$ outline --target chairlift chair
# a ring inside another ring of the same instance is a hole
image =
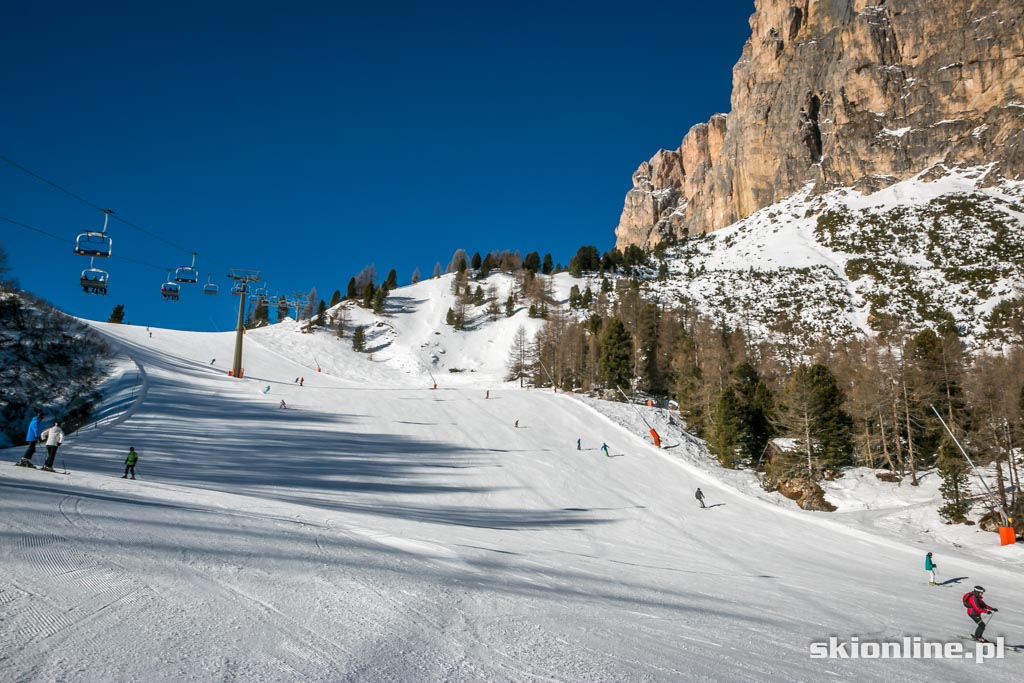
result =
[[[180,285],[171,279],[171,271],[168,269],[168,280],[161,287],[161,294],[164,300],[175,301],[179,301],[180,291]]]
[[[78,255],[92,257],[107,258],[111,256],[112,248],[112,239],[105,234],[108,225],[109,215],[113,214],[113,210],[108,209],[103,210],[104,216],[104,224],[101,231],[87,231],[78,235],[76,239],[74,253]]]
[[[208,283],[204,285],[203,293],[207,295],[217,295],[219,292],[219,288],[217,284],[212,283],[212,273],[208,278]]]
[[[192,264],[189,266],[183,266],[176,269],[174,279],[175,282],[193,284],[197,283],[199,275],[195,267],[195,259],[198,253],[192,253]]]
[[[232,286],[231,291],[232,296],[240,296],[244,293],[246,288],[244,282],[238,282]]]
[[[80,282],[84,292],[88,294],[95,294],[106,295],[107,291],[107,281],[109,276],[106,271],[94,267],[93,258],[90,261],[90,267],[81,273]]]

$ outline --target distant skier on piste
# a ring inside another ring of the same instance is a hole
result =
[[[45,462],[41,469],[52,472],[54,462],[58,449],[63,444],[64,433],[61,428],[60,421],[55,421],[53,425],[48,429],[44,431],[41,437],[45,438],[48,454]]]
[[[578,438],[576,443],[576,447],[578,451],[581,450],[581,438]]]
[[[962,598],[963,604],[967,609],[967,614],[977,625],[975,632],[972,636],[974,640],[981,642],[989,642],[983,636],[987,624],[982,617],[986,614],[990,614],[999,610],[984,603],[983,595],[986,589],[976,585],[973,591],[966,593]]]
[[[36,449],[36,446],[40,436],[40,422],[43,416],[41,412],[35,416],[31,420],[26,433],[26,437],[27,447],[25,452],[22,457],[22,461],[17,464],[23,465],[31,465],[31,461]]]
[[[701,508],[706,508],[704,501],[704,495],[700,488],[698,487],[695,494],[695,498],[697,499],[700,504]]]
[[[128,478],[129,472],[133,481],[135,478],[134,468],[138,460],[138,455],[133,446],[130,448],[125,461],[125,473],[121,478]]]
[[[606,443],[602,443],[601,449],[607,457],[610,457],[608,445]]]
[[[936,581],[935,569],[937,568],[937,564],[933,561],[933,552],[927,552],[925,559],[925,570],[929,572],[930,578],[929,585],[934,586],[938,585]]]

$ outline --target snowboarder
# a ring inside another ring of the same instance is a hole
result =
[[[608,445],[606,443],[602,443],[601,449],[607,457],[610,457]]]
[[[125,461],[125,474],[121,477],[127,479],[130,471],[132,481],[135,479],[134,469],[138,459],[138,455],[133,446],[130,448]]]
[[[581,450],[581,438],[578,438],[576,444],[578,452],[579,451]]]
[[[983,618],[983,614],[988,614],[999,611],[998,609],[987,605],[983,598],[984,588],[976,585],[973,591],[966,593],[963,597],[963,604],[967,609],[967,614],[977,625],[975,632],[972,636],[974,640],[981,642],[989,642],[982,636],[986,627],[986,623]]]
[[[929,585],[933,586],[937,585],[935,573],[937,566],[933,559],[933,552],[927,552],[925,559],[925,570],[929,572],[930,576]]]
[[[704,495],[699,487],[697,489],[695,495],[696,499],[699,501],[701,508],[706,508],[704,501]]]
[[[31,460],[35,452],[37,443],[40,436],[40,429],[39,424],[43,416],[41,413],[32,418],[27,430],[26,437],[27,447],[22,459],[18,464],[23,465],[31,465]]]
[[[46,471],[53,471],[53,465],[56,454],[63,441],[64,434],[61,428],[59,421],[55,421],[52,427],[46,430],[41,436],[45,438],[48,455],[42,469]]]
[[[287,408],[286,403],[284,399],[282,399],[279,407],[281,409],[285,409]]]

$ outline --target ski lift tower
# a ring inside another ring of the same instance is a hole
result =
[[[228,275],[229,279],[233,280],[237,283],[236,287],[240,287],[239,306],[235,348],[231,375],[237,378],[242,376],[242,355],[244,328],[244,320],[247,286],[249,282],[254,283],[260,281],[258,270],[236,269],[231,269]]]

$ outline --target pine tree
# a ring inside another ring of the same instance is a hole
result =
[[[388,291],[392,291],[397,288],[397,273],[395,269],[391,269],[388,273],[384,283],[384,287],[386,287]]]
[[[734,468],[746,457],[742,447],[745,439],[747,426],[743,407],[733,388],[727,386],[721,393],[716,407],[714,424],[711,433],[710,444],[712,453],[718,458],[723,467]]]
[[[609,390],[620,386],[624,390],[631,387],[633,357],[632,338],[622,321],[613,317],[608,322],[603,333],[601,343],[601,352],[598,363],[598,378]]]
[[[107,322],[112,323],[119,324],[123,324],[124,320],[124,304],[117,304],[113,309]]]
[[[362,306],[369,309],[372,305],[375,292],[374,286],[372,282],[368,282],[363,286],[362,299]]]
[[[421,278],[421,274],[419,269],[417,266],[412,273],[411,282],[413,285],[419,282]]]
[[[331,297],[329,307],[333,308],[339,304],[341,300],[341,295],[340,290],[335,290]]]
[[[440,263],[438,262],[434,266],[432,278],[436,278],[440,277],[443,273],[443,271]]]
[[[353,349],[358,352],[362,352],[365,348],[365,342],[366,344],[364,326],[356,326],[353,333]]]
[[[491,256],[488,254],[482,261],[479,271],[479,278],[482,279],[486,278],[490,273],[493,267]]]
[[[938,509],[939,514],[954,523],[961,523],[966,520],[968,508],[967,498],[970,492],[969,483],[968,466],[950,439],[944,437],[939,447],[938,466],[938,472],[942,480],[940,488],[945,504]]]
[[[326,314],[327,306],[324,300],[321,299],[318,305],[317,312],[316,324],[321,327],[324,327],[326,324]]]
[[[797,439],[800,445],[800,452],[806,459],[805,477],[813,479],[826,470],[833,470],[852,463],[852,421],[842,408],[842,393],[828,368],[820,364],[799,366],[790,378],[782,397],[783,409],[780,417],[786,435]]]
[[[357,288],[356,277],[351,277],[347,287],[346,299],[353,300],[358,298],[358,290]]]
[[[456,323],[456,318],[455,311],[451,308],[449,308],[446,315],[446,323],[454,328]]]
[[[505,309],[506,317],[511,317],[515,312],[515,304],[514,295],[510,294],[506,301]]]
[[[481,269],[482,260],[479,252],[474,252],[472,257],[471,264],[472,269],[477,270]]]
[[[372,304],[372,309],[374,312],[379,314],[384,312],[386,299],[388,294],[388,290],[385,286],[381,286],[374,294]]]
[[[554,268],[552,261],[552,257],[550,253],[546,253],[543,258],[542,267],[542,273],[545,275],[549,275],[553,272]]]
[[[523,261],[523,268],[532,273],[535,273],[539,271],[541,267],[540,257],[538,252],[530,252],[525,257]]]

